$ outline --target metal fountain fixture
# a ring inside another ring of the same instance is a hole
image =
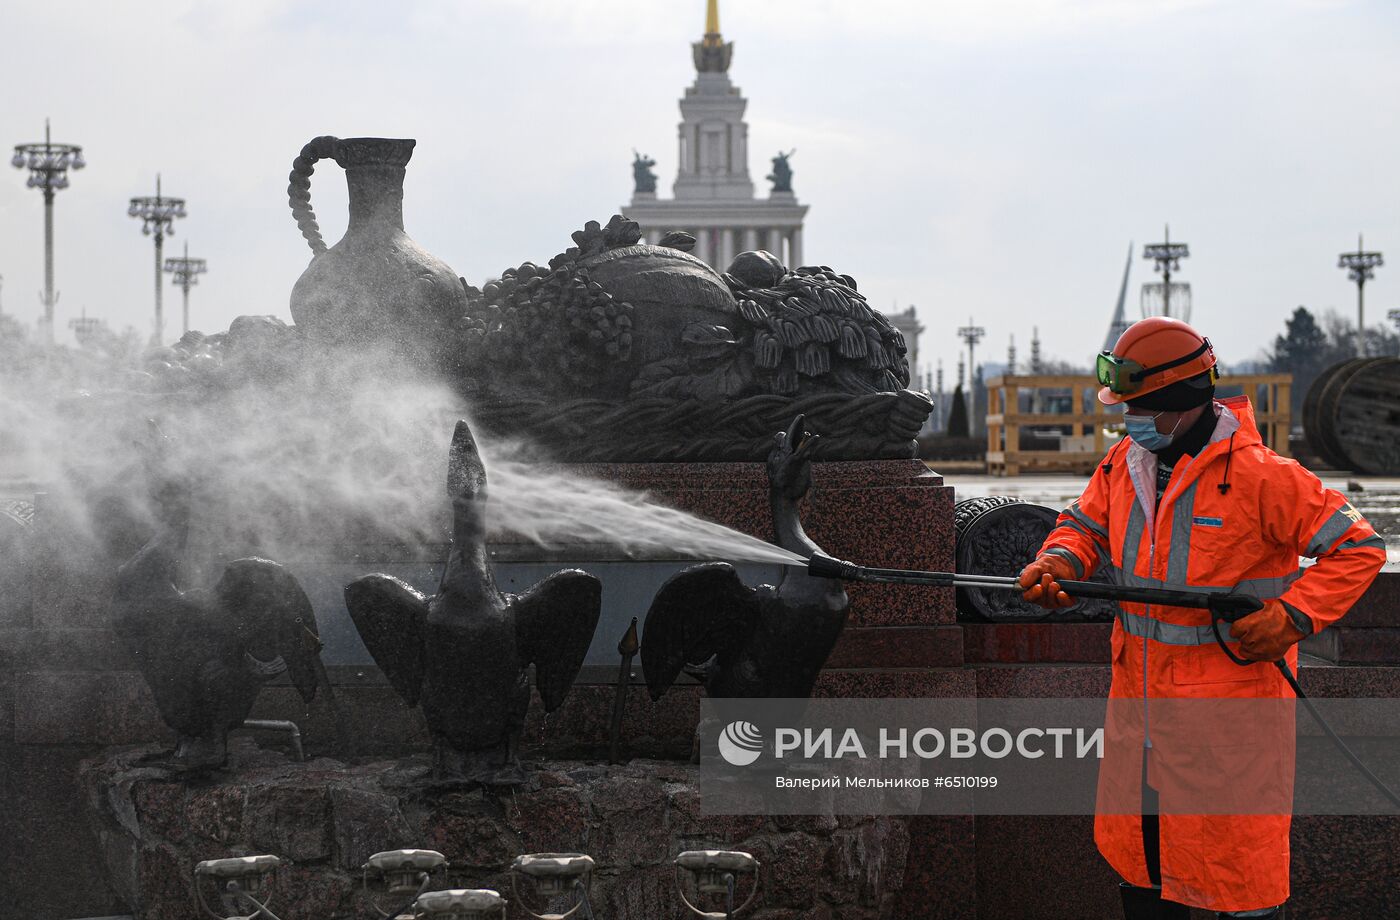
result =
[[[385,920],[405,915],[412,917],[415,903],[426,892],[436,876],[446,871],[449,863],[441,852],[422,849],[401,849],[381,852],[371,855],[362,868],[362,894],[374,910]],[[384,909],[380,898],[394,897],[400,902],[398,908]]]
[[[749,907],[758,893],[760,862],[750,854],[742,851],[698,850],[681,852],[674,860],[677,872],[677,892],[684,905],[694,916],[716,920],[730,920]],[[699,900],[716,896],[724,896],[725,909],[721,912],[706,911],[690,900],[681,876],[682,869],[690,874]],[[746,899],[736,907],[735,903],[739,877],[752,875],[751,889]]]
[[[152,344],[158,346],[163,343],[164,319],[162,301],[163,241],[166,235],[174,235],[173,221],[186,217],[185,200],[162,195],[161,181],[158,173],[156,181],[156,196],[131,197],[127,216],[143,220],[142,233],[155,238],[155,314]]]
[[[538,920],[564,920],[582,911],[581,916],[587,920],[595,920],[587,892],[595,862],[590,856],[574,853],[539,853],[518,856],[511,866],[512,891],[520,908]],[[540,913],[531,908],[520,891],[519,882],[521,875],[533,881],[536,895],[543,899],[552,900],[572,893],[575,897],[574,905],[562,913]]]
[[[410,916],[416,920],[427,918],[434,920],[506,920],[508,901],[493,889],[454,889],[423,893],[414,903]]]
[[[281,861],[274,854],[201,861],[195,866],[193,875],[196,900],[204,912],[217,920],[279,920],[268,907],[269,900],[263,900],[263,891]],[[206,889],[216,890],[223,912],[214,911],[206,895]]]
[[[82,170],[86,165],[80,145],[51,142],[49,124],[46,118],[45,127],[45,140],[41,143],[17,144],[11,162],[12,167],[31,171],[26,186],[42,190],[45,206],[44,238],[45,246],[45,288],[41,295],[44,312],[42,336],[45,345],[53,345],[54,307],[58,298],[54,290],[53,251],[53,201],[57,190],[68,188],[67,170]]]
[[[637,628],[637,618],[633,617],[628,628],[619,642],[617,649],[621,659],[616,682],[613,706],[609,730],[609,764],[618,764],[622,762],[620,751],[622,726],[628,693],[632,678],[632,666],[633,660],[640,646]]]

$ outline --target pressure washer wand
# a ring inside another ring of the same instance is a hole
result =
[[[1093,582],[1064,580],[1057,583],[1069,597],[1204,609],[1231,619],[1262,609],[1264,603],[1251,595],[1221,592],[1191,591],[1163,588],[1136,587]],[[810,558],[806,569],[811,576],[870,583],[920,585],[936,587],[976,587],[985,589],[1021,592],[1025,590],[1014,577],[960,574],[945,572],[877,568],[861,566],[817,553]]]

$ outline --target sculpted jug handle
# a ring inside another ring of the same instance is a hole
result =
[[[318,136],[306,144],[295,159],[289,178],[288,201],[297,224],[314,256],[293,287],[289,305],[295,326],[311,340],[363,349],[370,346],[380,347],[408,364],[437,369],[453,368],[454,328],[468,308],[465,288],[458,274],[411,239],[403,225],[404,181],[416,141],[410,138]],[[343,238],[328,248],[311,205],[311,178],[316,163],[331,159],[345,171],[348,218]]]
[[[327,252],[327,247],[321,235],[310,201],[310,180],[316,161],[335,156],[339,138],[332,136],[320,136],[307,143],[294,161],[289,177],[288,196],[290,206],[298,226],[315,256]]]

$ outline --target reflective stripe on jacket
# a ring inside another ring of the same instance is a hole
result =
[[[1132,585],[1241,591],[1282,602],[1304,632],[1316,632],[1340,618],[1365,591],[1386,560],[1384,542],[1340,493],[1325,488],[1313,474],[1262,445],[1247,398],[1217,401],[1219,419],[1210,441],[1195,458],[1181,458],[1158,502],[1155,455],[1130,442],[1114,446],[1079,497],[1062,514],[1042,549],[1068,557],[1083,578],[1108,564],[1117,580]],[[1267,662],[1238,667],[1217,648],[1206,610],[1123,603],[1112,633],[1113,667],[1110,698],[1289,698],[1293,694],[1279,672]],[[1160,819],[1160,867],[1164,898],[1214,910],[1248,910],[1281,904],[1288,896],[1288,815],[1162,815]],[[1102,813],[1096,817],[1096,843],[1110,863],[1130,884],[1149,885],[1139,816]],[[1109,746],[1101,776],[1101,813],[1104,774],[1116,752]],[[1316,558],[1315,564],[1300,570],[1299,556]],[[1152,758],[1171,757],[1159,744]],[[1287,659],[1296,669],[1296,648]]]

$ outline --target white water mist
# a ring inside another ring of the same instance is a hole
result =
[[[565,543],[603,544],[617,548],[625,555],[663,554],[706,560],[745,561],[805,565],[806,559],[779,546],[704,519],[651,501],[647,496],[604,481],[568,475],[555,469],[542,469],[520,459],[521,446],[500,445],[495,451],[488,443],[483,450],[487,464],[489,505],[488,520],[493,530],[512,533],[542,545]]]
[[[77,374],[51,363],[18,381],[0,371],[0,430],[4,436],[2,476],[49,491],[48,512],[63,515],[69,537],[90,539],[119,553],[131,552],[157,526],[160,478],[174,476],[192,492],[196,524],[190,551],[210,561],[254,553],[280,557],[319,543],[389,542],[407,544],[442,543],[447,537],[446,461],[453,424],[463,414],[461,397],[443,385],[379,373],[392,359],[363,353],[302,365],[293,378],[267,383],[210,380],[177,393],[155,393],[128,369]],[[801,565],[806,560],[770,543],[651,501],[646,496],[606,482],[569,475],[521,443],[496,443],[476,432],[488,465],[491,527],[543,545],[587,544],[613,547],[622,558],[638,554]],[[153,419],[166,437],[158,464],[147,419]]]

